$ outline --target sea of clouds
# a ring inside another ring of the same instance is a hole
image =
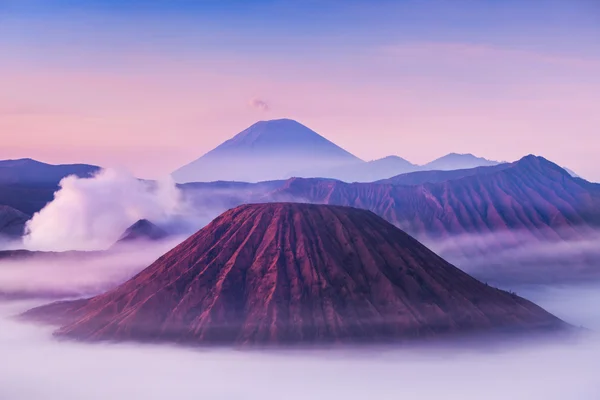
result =
[[[526,400],[599,399],[600,393],[597,372],[600,365],[600,337],[592,334],[576,339],[558,341],[534,340],[496,346],[412,348],[344,349],[325,351],[268,351],[221,349],[200,350],[163,345],[106,344],[86,344],[52,339],[51,328],[24,323],[9,317],[38,304],[30,302],[0,302],[0,351],[3,361],[0,365],[0,398],[4,400],[67,400],[196,399],[259,400],[302,399],[395,399]],[[571,291],[569,307],[577,308],[597,303],[599,296],[589,291],[582,291],[577,298]],[[579,316],[593,319],[587,323],[600,327],[598,316]]]

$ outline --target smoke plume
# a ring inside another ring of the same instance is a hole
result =
[[[97,250],[109,248],[128,227],[140,219],[144,218],[158,224],[167,224],[186,213],[186,209],[179,190],[171,180],[148,182],[137,179],[125,171],[106,169],[91,178],[66,177],[60,183],[60,188],[55,194],[54,199],[27,223],[24,241],[27,248],[36,250],[53,251],[76,250]]]
[[[259,98],[253,98],[249,101],[249,105],[253,108],[262,112],[266,112],[270,110],[270,108],[269,104],[265,101]]]

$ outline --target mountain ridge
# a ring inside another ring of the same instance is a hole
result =
[[[600,214],[590,219],[595,206],[599,204],[600,198],[588,195],[587,190],[591,183],[582,183],[555,164],[541,157],[530,155],[491,174],[467,176],[438,183],[426,183],[414,186],[402,186],[386,184],[356,183],[352,184],[336,181],[298,178],[285,184],[278,190],[266,196],[273,197],[289,195],[300,196],[308,202],[334,204],[367,208],[412,234],[440,236],[434,232],[442,227],[444,234],[485,233],[494,229],[523,228],[557,224],[568,230],[575,224],[600,226]],[[487,196],[487,200],[500,209],[481,209],[477,203],[482,193]],[[535,210],[531,209],[531,202],[553,208]],[[579,212],[565,199],[573,201],[578,200]],[[559,218],[564,210],[569,217]],[[549,204],[549,199],[556,201],[556,205]],[[512,197],[503,192],[510,189]],[[543,184],[535,179],[544,179]],[[503,200],[511,198],[508,204]],[[523,207],[528,210],[524,215]]]
[[[501,162],[486,159],[482,157],[477,157],[470,153],[449,153],[430,162],[421,166],[421,170],[451,170],[472,168],[484,166],[491,166],[501,164]]]
[[[174,171],[172,175],[178,183],[228,181],[256,182],[285,179],[292,177],[318,177],[339,179],[348,182],[368,182],[389,178],[398,174],[421,170],[470,168],[480,166],[495,165],[499,163],[469,154],[450,153],[421,166],[412,163],[398,156],[393,155],[366,162],[330,141],[313,130],[292,119],[280,119],[259,121],[219,145],[198,158]]]
[[[102,168],[94,165],[84,164],[49,164],[29,158],[22,158],[16,159],[0,160],[0,184],[40,184],[57,185],[65,177],[71,175],[75,175],[82,178],[90,177]]]

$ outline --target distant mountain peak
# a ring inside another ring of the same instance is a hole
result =
[[[277,119],[275,120],[258,121],[232,138],[222,144],[209,153],[222,151],[229,148],[233,148],[239,146],[250,146],[255,150],[259,150],[259,147],[265,147],[269,148],[281,145],[286,146],[292,141],[297,145],[303,146],[307,142],[319,141],[331,143],[314,131],[294,120],[288,119]]]
[[[8,206],[0,205],[0,237],[18,238],[22,236],[24,232],[26,222],[28,221],[30,217],[18,210]]]
[[[455,153],[453,152],[438,158],[426,164],[421,167],[422,170],[451,170],[466,169],[484,166],[491,166],[500,164],[500,162],[495,161],[476,156],[470,153]]]
[[[552,170],[560,173],[566,176],[572,177],[572,175],[565,169],[551,161],[541,156],[530,154],[520,159],[513,164],[516,166],[525,169],[531,170],[544,171],[548,171]]]
[[[480,160],[484,160],[491,161],[481,157],[473,155],[475,154],[469,153],[460,153],[452,152],[438,158],[437,160],[448,158],[470,158]]]
[[[304,125],[297,121],[293,119],[287,118],[278,118],[280,119],[261,120],[256,122],[255,125],[258,124],[291,124],[304,126]]]
[[[538,156],[533,154],[529,154],[521,158],[514,163],[514,164],[519,165],[533,165],[552,166],[557,167],[563,169],[553,162],[547,159],[542,156]]]
[[[140,219],[128,228],[123,234],[120,238],[117,243],[129,242],[139,240],[160,240],[165,238],[169,235],[165,231],[146,219]]]
[[[224,180],[254,182],[288,178],[299,171],[310,169],[324,170],[346,164],[362,162],[361,160],[304,125],[292,119],[278,119],[257,122],[194,161],[173,172],[173,176],[178,183]]]
[[[402,157],[395,155],[390,155],[377,159],[372,160],[371,162],[390,161],[394,161],[405,162],[411,164],[410,161],[407,160]]]

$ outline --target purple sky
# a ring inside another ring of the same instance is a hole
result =
[[[0,1],[0,130],[2,137],[0,158],[31,157],[50,162],[84,162],[127,168],[143,178],[164,175],[204,153],[256,121],[284,117],[296,119],[365,160],[396,154],[420,164],[449,152],[469,152],[492,159],[510,161],[529,153],[542,155],[592,180],[600,181],[600,111],[600,5],[594,1],[421,1],[212,1],[87,1],[83,6],[74,1]]]

